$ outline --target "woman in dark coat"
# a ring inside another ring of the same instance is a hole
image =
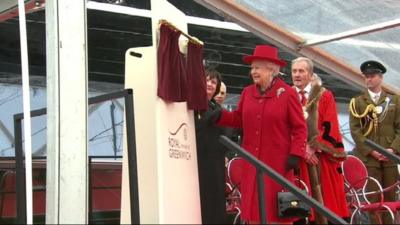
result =
[[[221,107],[213,98],[219,91],[221,83],[221,76],[215,69],[206,71],[208,106],[207,112],[198,112],[195,114],[196,136],[197,153],[199,177],[202,223],[205,224],[222,224],[226,223],[226,212],[225,189],[225,173],[224,160],[225,154],[222,146],[218,140],[219,136],[223,133],[223,128],[216,126],[210,117],[212,112],[216,109]]]

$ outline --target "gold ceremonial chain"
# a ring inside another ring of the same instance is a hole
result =
[[[204,42],[202,42],[196,38],[189,35],[183,32],[178,28],[174,25],[166,20],[165,21],[164,19],[159,21],[159,25],[161,25],[162,24],[167,26],[176,31],[177,31],[187,38],[190,39],[188,40],[194,44],[201,45],[202,47],[203,43]]]
[[[366,108],[362,114],[359,114],[356,109],[355,106],[355,100],[356,99],[352,98],[349,105],[349,110],[353,117],[360,119],[360,124],[362,118],[366,117],[366,119],[370,121],[369,122],[368,130],[362,135],[364,136],[368,136],[371,132],[374,127],[375,132],[377,131],[378,125],[378,113],[375,106],[373,104],[369,104]],[[371,121],[371,117],[367,114],[371,112],[372,114],[372,119]],[[363,127],[362,123],[361,126]],[[367,124],[368,122],[368,121],[366,122]]]
[[[312,104],[318,100],[319,100],[320,97],[325,90],[324,88],[321,88],[317,95],[310,101],[306,103],[306,105],[302,107],[304,116],[305,119],[309,118],[308,117],[308,113],[307,111]]]
[[[319,99],[320,96],[322,92],[321,92],[317,95],[319,96],[317,96],[307,103],[303,108],[304,110],[308,110],[309,107],[318,99]]]

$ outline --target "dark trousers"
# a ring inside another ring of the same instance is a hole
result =
[[[382,188],[388,187],[393,184],[399,180],[399,171],[397,166],[384,167],[368,167],[367,165],[368,175],[377,179],[382,186]],[[396,201],[396,189],[392,189],[394,190],[389,191],[384,194],[384,201]],[[394,224],[389,213],[383,213],[382,217],[383,221],[383,224]],[[368,191],[374,191],[378,190],[377,186],[373,181],[369,181],[367,188]],[[372,202],[376,202],[380,200],[380,195],[374,195],[367,198]],[[379,222],[375,215],[371,213],[370,215],[371,223],[374,224],[378,224]]]

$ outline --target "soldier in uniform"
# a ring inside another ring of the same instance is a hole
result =
[[[351,134],[355,142],[356,146],[353,153],[362,160],[367,167],[369,175],[375,178],[385,187],[389,186],[396,182],[399,178],[399,173],[396,164],[364,143],[367,138],[375,142],[383,147],[388,151],[395,154],[400,154],[400,104],[399,96],[390,94],[386,92],[382,89],[383,75],[387,69],[379,62],[371,60],[361,63],[360,70],[364,76],[367,89],[363,94],[352,99],[349,106],[350,114],[350,126]],[[395,190],[385,193],[385,201],[395,201]],[[392,224],[391,218],[386,213],[383,217],[384,224]],[[371,214],[371,223],[377,223],[377,218]],[[376,201],[380,198],[377,196],[369,200]],[[375,189],[371,183],[369,190]]]

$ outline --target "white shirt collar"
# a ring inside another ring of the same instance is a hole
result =
[[[310,93],[312,86],[311,87],[311,82],[307,85],[306,86],[303,90],[306,92],[305,94],[307,98]],[[300,91],[302,90],[297,87],[295,87],[298,94]]]
[[[370,97],[374,102],[374,98],[376,95],[379,96],[378,100],[380,98],[381,92],[381,91],[377,93],[375,93],[371,91],[368,89],[368,92]]]
[[[380,96],[382,91],[381,91],[377,93],[375,93],[371,91],[368,89],[368,92],[372,100],[374,97],[375,96],[377,95]]]

